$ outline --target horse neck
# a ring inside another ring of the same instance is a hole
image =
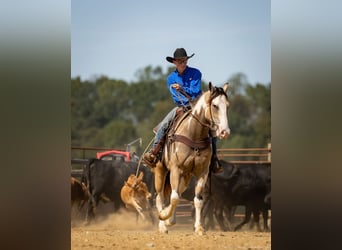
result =
[[[199,100],[193,108],[190,115],[187,118],[180,128],[180,130],[176,133],[180,133],[194,140],[199,140],[208,137],[209,131],[209,122],[206,117],[205,115],[205,111],[207,107],[207,106],[203,99],[203,101],[201,101],[202,97]]]

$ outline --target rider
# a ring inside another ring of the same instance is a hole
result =
[[[155,167],[157,155],[164,143],[164,137],[167,132],[170,125],[176,115],[176,112],[179,107],[183,107],[183,109],[187,110],[191,109],[189,99],[192,101],[198,98],[202,94],[201,87],[201,80],[202,74],[198,69],[187,66],[188,59],[194,56],[194,52],[191,56],[188,56],[184,48],[177,48],[174,52],[173,57],[166,57],[166,60],[176,66],[176,70],[170,73],[167,79],[167,85],[173,99],[173,100],[177,106],[168,113],[159,125],[152,147],[149,152],[145,153],[143,159],[147,165],[153,168]],[[213,152],[211,160],[210,168],[213,173],[223,172],[223,168],[221,167],[216,154],[216,137],[212,137],[212,144]],[[181,93],[185,91],[185,95]]]

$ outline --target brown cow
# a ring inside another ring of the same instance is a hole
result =
[[[72,176],[70,180],[71,182],[71,201],[72,205],[78,202],[80,208],[82,208],[85,202],[86,201],[88,200],[88,196],[87,189],[84,183],[81,183],[80,181],[73,177]]]
[[[151,197],[151,193],[149,192],[145,182],[142,181],[143,177],[143,172],[140,172],[139,176],[137,177],[133,174],[130,175],[121,190],[121,198],[125,205],[128,210],[137,211],[137,221],[139,216],[140,215],[145,221],[145,216],[142,211],[148,210],[149,214],[152,224],[154,224],[154,218],[149,201]]]
[[[70,180],[71,182],[71,210],[76,203],[77,205],[77,211],[78,209],[77,216],[79,213],[88,199],[88,195],[87,188],[84,183],[81,183],[80,181],[73,177],[72,176]]]

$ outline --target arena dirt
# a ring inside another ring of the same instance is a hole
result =
[[[81,220],[72,219],[71,224],[71,250],[88,249],[127,249],[132,250],[148,249],[152,250],[157,249],[235,249],[247,249],[251,250],[262,249],[271,249],[271,232],[259,232],[252,230],[246,224],[239,232],[222,232],[217,226],[213,229],[208,230],[204,236],[199,236],[193,233],[193,225],[191,217],[177,218],[177,224],[170,228],[168,234],[162,234],[158,232],[157,224],[153,225],[150,222],[136,221],[135,214],[123,211],[119,213],[98,217],[95,222],[85,226]]]

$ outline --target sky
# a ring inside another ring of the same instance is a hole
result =
[[[71,77],[79,77],[83,80],[88,80],[101,75],[117,80],[121,79],[130,82],[137,81],[136,73],[147,66],[156,67],[160,65],[165,73],[168,66],[174,66],[165,60],[166,56],[172,56],[176,48],[185,48],[188,55],[195,54],[188,62],[188,66],[198,68],[202,73],[202,79],[215,85],[221,85],[236,73],[244,73],[247,77],[247,82],[253,85],[257,83],[266,84],[271,83],[271,0],[189,0],[185,1],[178,0],[168,1],[148,0],[144,1],[130,0],[121,1],[115,0],[71,0]]]

